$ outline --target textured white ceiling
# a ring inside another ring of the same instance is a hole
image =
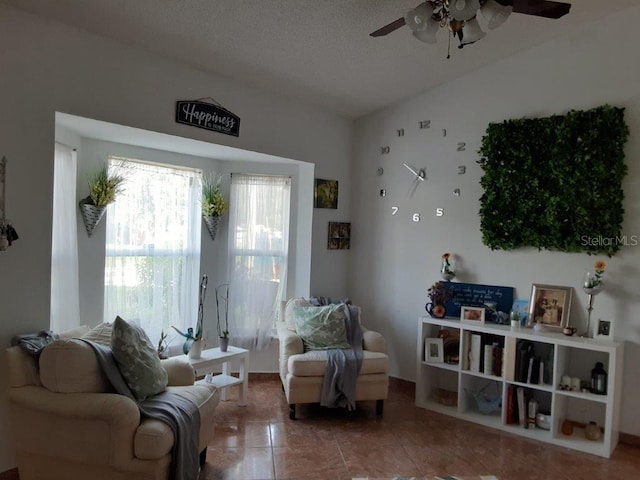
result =
[[[419,0],[1,0],[0,2],[65,23],[232,78],[239,83],[286,95],[352,118],[356,118],[419,93],[522,50],[574,31],[610,13],[639,5],[637,0],[574,0],[570,14],[556,21],[514,13],[499,29],[489,31],[484,39],[459,51],[452,42],[451,60],[446,60],[447,34],[441,29],[437,45],[428,45],[414,39],[406,26],[386,37],[372,38],[369,33],[402,16],[409,9],[419,4]]]

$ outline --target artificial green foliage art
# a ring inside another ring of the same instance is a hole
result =
[[[480,212],[483,243],[492,249],[510,250],[523,247],[572,252],[604,253],[612,256],[619,248],[624,209],[622,181],[628,170],[624,162],[624,146],[630,132],[624,120],[624,109],[606,105],[587,111],[571,111],[567,114],[535,119],[518,119],[490,124],[482,141],[479,163],[484,171],[481,183],[484,189]]]

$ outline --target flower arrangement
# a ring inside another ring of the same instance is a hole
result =
[[[451,292],[444,288],[443,284],[439,282],[435,282],[428,290],[428,296],[431,301],[434,305],[444,305],[451,297]]]
[[[202,182],[202,215],[206,217],[213,216],[220,216],[227,210],[228,204],[225,199],[220,190],[220,186],[222,179],[222,174],[210,174],[204,176]]]
[[[603,278],[606,267],[606,263],[601,260],[597,260],[594,265],[594,269],[595,273],[587,279],[585,281],[584,288],[596,288],[601,286],[603,282]]]
[[[123,191],[123,185],[126,179],[124,175],[116,171],[109,173],[108,165],[105,163],[95,175],[89,180],[89,196],[93,205],[100,207],[106,206],[114,201],[117,194]]]

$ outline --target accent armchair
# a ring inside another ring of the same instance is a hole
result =
[[[12,423],[12,434],[20,480],[64,480],[80,478],[107,480],[165,480],[169,478],[169,468],[174,437],[170,428],[158,420],[142,418],[137,404],[125,396],[114,393],[99,367],[95,354],[89,345],[79,340],[68,339],[48,345],[40,356],[39,369],[34,358],[17,346],[6,349],[9,369],[9,393]],[[188,398],[198,406],[201,419],[199,439],[200,463],[205,464],[207,446],[213,437],[215,409],[219,401],[219,393],[215,386],[208,384],[194,384],[195,376],[193,369],[183,356],[162,361],[162,366],[168,372],[169,384],[168,390]]]
[[[296,332],[292,309],[293,305],[310,305],[303,299],[292,299],[286,303],[277,325],[279,344],[279,371],[285,395],[290,408],[290,419],[296,419],[296,404],[320,403],[322,385],[327,364],[327,352],[322,350],[305,351],[303,340]],[[361,325],[363,333],[363,360],[356,384],[356,401],[376,401],[376,413],[380,416],[383,412],[384,401],[387,397],[389,381],[388,374],[388,359],[385,340],[381,334],[367,329]]]

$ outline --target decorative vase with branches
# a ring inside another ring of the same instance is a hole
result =
[[[210,173],[202,178],[202,197],[201,201],[202,207],[202,216],[213,241],[216,235],[221,215],[222,216],[228,208],[228,204],[223,195],[220,189],[222,178],[221,174]]]
[[[229,333],[228,326],[228,283],[217,286],[215,291],[216,295],[217,323],[217,331],[220,342],[220,348],[223,352],[227,351],[229,339],[228,337]],[[223,311],[221,319],[221,306]]]
[[[207,274],[203,274],[200,286],[199,298],[198,315],[195,332],[193,328],[189,327],[186,332],[182,332],[174,326],[172,328],[181,335],[186,338],[183,346],[183,353],[188,354],[192,358],[200,358],[202,347],[204,331],[203,329],[204,305],[208,280]]]

